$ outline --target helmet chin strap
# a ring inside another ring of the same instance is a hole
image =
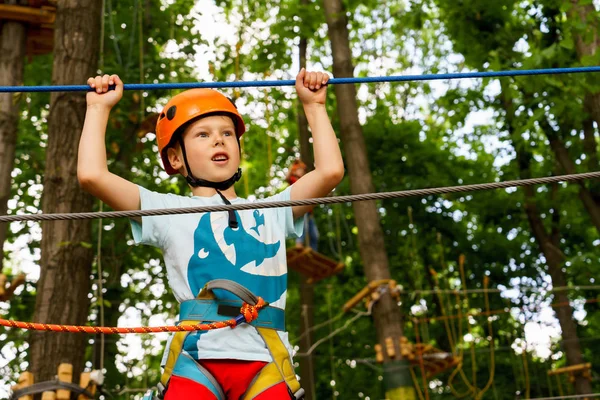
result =
[[[237,172],[230,178],[224,181],[219,182],[215,182],[197,178],[193,176],[187,164],[187,159],[185,162],[188,174],[185,178],[189,185],[193,187],[208,187],[213,188],[219,191],[227,190],[241,178],[242,172],[240,168],[238,168]]]
[[[180,136],[179,141],[182,151],[185,166],[188,173],[185,178],[189,185],[193,187],[207,187],[214,188],[226,205],[230,205],[232,203],[220,192],[228,189],[241,179],[242,172],[241,168],[238,168],[237,172],[230,178],[224,181],[216,182],[206,180],[194,177],[188,162],[184,142],[182,136]],[[239,225],[234,210],[228,210],[229,222],[229,228],[238,228]]]

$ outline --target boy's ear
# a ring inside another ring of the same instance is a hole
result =
[[[179,149],[180,148],[173,147],[169,147],[167,150],[167,154],[169,162],[172,168],[176,170],[181,170],[184,165],[182,155]]]

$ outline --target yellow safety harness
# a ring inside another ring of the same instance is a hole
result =
[[[241,400],[251,400],[267,389],[282,382],[286,382],[292,399],[303,399],[304,393],[296,377],[289,352],[277,332],[284,329],[284,310],[266,305],[260,311],[257,318],[249,323],[257,329],[272,357],[273,361],[266,365],[257,375]],[[232,318],[231,310],[240,310],[239,306],[244,302],[251,305],[257,305],[258,298],[248,290],[235,282],[227,280],[213,280],[205,285],[198,295],[196,299],[183,302],[181,308],[179,325],[195,325],[199,323],[216,323]],[[177,368],[177,362],[180,358],[185,340],[189,332],[176,332],[172,338],[165,367],[159,384],[159,398],[163,398],[168,386],[169,380]],[[222,395],[222,391],[214,378],[204,369],[199,367],[207,379],[207,387],[212,390],[219,399]],[[225,290],[240,298],[240,301],[234,300],[218,300],[213,291],[215,289]],[[236,319],[243,321],[243,315],[239,315]]]

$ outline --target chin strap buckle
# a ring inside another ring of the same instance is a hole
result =
[[[237,219],[236,215],[233,209],[228,211],[229,219],[229,227],[233,229],[237,229],[239,225]],[[222,194],[220,190],[216,189],[217,192],[223,201],[226,205],[231,205],[231,202]]]

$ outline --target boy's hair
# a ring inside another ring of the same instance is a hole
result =
[[[221,116],[230,118],[234,126],[236,133],[238,132],[237,122],[229,113],[221,112],[216,112],[205,115],[199,116],[187,122],[183,125],[178,128],[173,134],[169,143],[165,147],[164,151],[167,151],[169,148],[179,146],[179,138],[183,136],[188,127],[197,121],[207,117],[216,116]],[[239,137],[242,135],[236,134],[236,138],[241,151],[240,141]]]

